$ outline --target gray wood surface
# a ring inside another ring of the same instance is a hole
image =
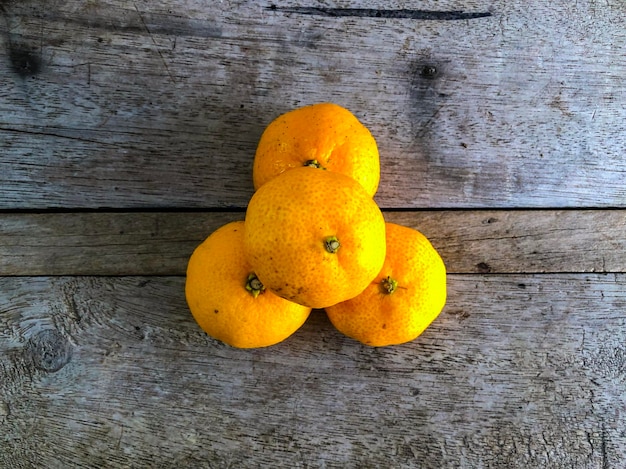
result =
[[[330,100],[350,108],[372,131],[380,146],[383,178],[378,201],[384,207],[608,207],[625,205],[626,99],[623,83],[626,72],[626,24],[623,1],[498,1],[488,2],[466,1],[384,2],[386,8],[488,12],[488,17],[458,20],[428,20],[358,16],[337,16],[284,11],[265,2],[131,1],[24,0],[3,2],[2,46],[9,52],[1,57],[0,135],[3,151],[2,208],[94,207],[244,207],[251,194],[250,173],[252,157],[261,131],[275,116],[298,105]],[[356,0],[351,6],[380,8],[384,6]]]
[[[184,275],[188,259],[196,246],[217,228],[231,221],[244,219],[246,213],[232,212],[148,212],[136,213],[98,212],[94,213],[0,214],[0,275]],[[626,210],[529,210],[523,211],[490,210],[458,211],[430,211],[384,212],[386,220],[418,229],[428,237],[442,256],[450,273],[541,273],[564,272],[626,272]]]
[[[626,455],[626,7],[624,0],[526,1],[431,0],[278,2],[173,0],[0,0],[0,468],[383,468],[623,468]],[[276,116],[299,105],[328,100],[348,107],[375,134],[381,154],[381,186],[376,198],[388,220],[420,229],[441,253],[448,268],[448,301],[441,315],[416,341],[396,347],[369,348],[339,334],[319,310],[287,341],[267,349],[237,350],[211,339],[194,323],[184,299],[185,264],[195,246],[220,225],[242,217],[252,191],[251,160],[263,128]]]
[[[69,467],[75,462],[89,467],[187,467],[514,467],[619,467],[626,457],[624,398],[626,367],[625,331],[626,279],[623,274],[555,274],[546,275],[453,275],[449,277],[450,299],[444,314],[413,344],[379,349],[365,347],[336,333],[322,312],[314,312],[309,321],[288,340],[272,348],[247,351],[226,347],[202,335],[185,309],[182,277],[66,278],[5,278],[0,282],[4,353],[0,357],[2,403],[0,417],[4,435],[0,463],[4,467]]]

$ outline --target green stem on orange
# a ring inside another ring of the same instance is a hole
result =
[[[310,159],[312,160],[308,160],[302,165],[306,167],[310,167],[322,169],[327,169],[323,167],[322,166],[317,159]]]
[[[381,284],[381,288],[384,294],[392,294],[398,287],[398,282],[394,279],[389,276],[386,277],[386,278],[382,280]]]
[[[341,245],[337,237],[335,236],[329,236],[324,239],[324,246],[327,252],[333,254],[337,252]]]
[[[265,291],[265,287],[254,273],[248,275],[245,287],[248,292],[255,298],[260,294]]]

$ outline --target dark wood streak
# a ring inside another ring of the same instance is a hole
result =
[[[7,34],[6,41],[11,68],[17,75],[23,79],[31,77],[38,74],[41,70],[42,66],[41,59],[38,53],[33,46],[25,43],[21,40],[17,42],[12,31],[16,29],[12,22],[8,12],[5,6],[5,2],[0,1],[0,13],[4,18]]]
[[[463,20],[489,17],[493,14],[489,12],[466,12],[458,10],[445,11],[403,9],[390,10],[380,9],[356,8],[329,8],[307,7],[278,7],[274,5],[269,7],[270,10],[307,15],[312,15],[336,17],[352,17],[375,18],[398,19],[429,20]]]
[[[41,69],[41,60],[38,54],[27,46],[21,45],[16,45],[13,41],[9,41],[9,56],[12,70],[22,78],[27,78],[38,74]]]

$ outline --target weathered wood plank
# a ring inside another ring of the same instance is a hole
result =
[[[319,311],[289,340],[269,349],[241,351],[216,343],[198,330],[184,303],[183,277],[69,278],[0,278],[0,466],[13,468],[38,467],[332,467],[595,468],[620,467],[626,457],[626,348],[626,277],[622,274],[563,274],[555,275],[450,275],[449,301],[440,318],[414,343],[383,349],[367,348],[338,334]]]
[[[365,14],[340,17],[281,10],[263,2],[137,1],[22,0],[2,2],[0,28],[0,144],[3,168],[0,177],[0,208],[99,207],[244,207],[252,191],[250,172],[252,155],[264,126],[280,113],[302,104],[330,100],[349,107],[369,127],[379,142],[383,167],[379,203],[386,207],[626,207],[625,161],[626,93],[624,89],[626,34],[624,4],[619,1],[490,1],[424,1],[418,6],[424,10],[488,12],[491,16],[473,19],[430,21]],[[415,9],[415,2],[397,1],[373,7],[371,2],[354,1],[351,7]]]
[[[0,214],[0,275],[183,275],[190,255],[195,247],[215,229],[230,221],[244,219],[245,213],[239,212],[211,213],[195,212],[97,213]],[[416,228],[425,234],[439,251],[450,273],[626,272],[626,210],[545,210],[517,211],[485,210],[481,211],[458,211],[384,212],[387,220]]]
[[[225,213],[123,213],[5,214],[0,214],[0,275],[180,275],[185,273],[187,261],[196,246],[214,230],[230,221],[243,219],[246,214],[229,212]]]

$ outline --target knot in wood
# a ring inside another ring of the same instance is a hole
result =
[[[424,78],[429,79],[433,79],[437,77],[438,73],[438,69],[433,65],[424,65],[421,70],[420,75]]]
[[[39,332],[30,338],[26,346],[26,352],[30,357],[35,368],[51,373],[59,371],[71,360],[73,348],[67,339],[55,329],[48,329]]]

